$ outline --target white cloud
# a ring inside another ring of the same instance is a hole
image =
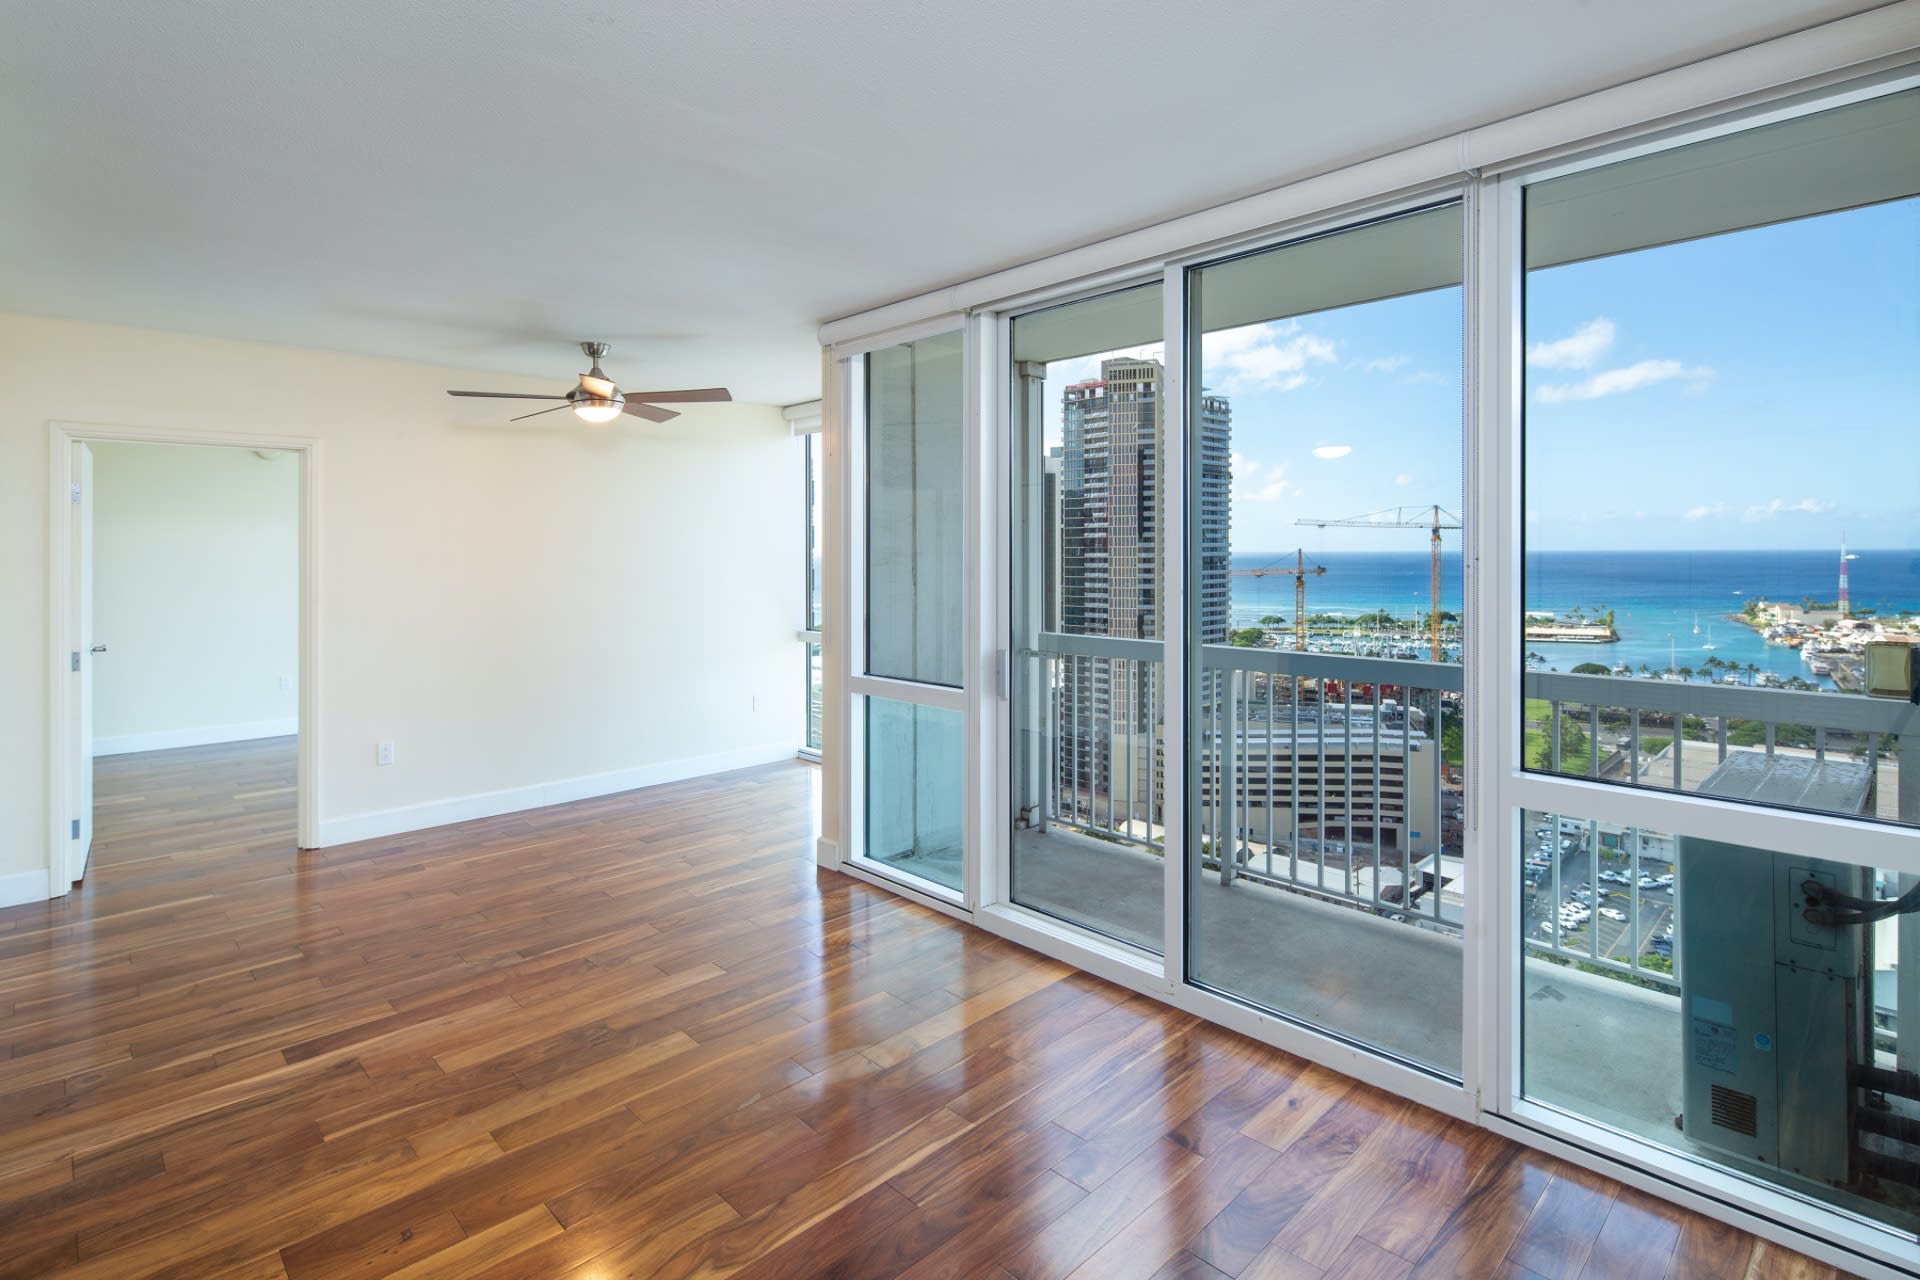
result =
[[[1689,521],[1698,521],[1726,514],[1728,509],[1725,503],[1716,503],[1709,505],[1702,505],[1691,508],[1685,512],[1683,518]]]
[[[1352,446],[1346,445],[1323,445],[1314,448],[1312,452],[1315,457],[1325,460],[1332,460],[1345,457],[1352,452]]]
[[[1743,520],[1750,522],[1772,519],[1782,514],[1824,514],[1835,509],[1835,504],[1811,498],[1806,498],[1790,503],[1777,497],[1767,503],[1749,506],[1743,514]]]
[[[1371,359],[1364,362],[1360,367],[1366,371],[1389,374],[1396,372],[1410,362],[1410,358],[1403,355]]]
[[[1258,502],[1272,502],[1298,492],[1298,488],[1285,478],[1285,467],[1276,466],[1267,471],[1264,481],[1256,487],[1250,486],[1242,488],[1238,482],[1241,478],[1236,470],[1233,496],[1235,501]]]
[[[1396,475],[1393,482],[1397,487],[1409,487],[1413,482],[1413,477],[1408,473],[1403,472]]]
[[[1528,347],[1527,363],[1544,368],[1569,369],[1590,369],[1612,346],[1617,328],[1609,318],[1598,317],[1581,326],[1570,336],[1552,341],[1537,342]]]
[[[1233,452],[1230,456],[1230,470],[1235,481],[1248,481],[1261,469],[1262,464],[1238,452]]]
[[[1310,365],[1333,362],[1337,353],[1333,342],[1302,331],[1296,320],[1248,326],[1206,335],[1203,345],[1205,382],[1226,394],[1259,390],[1286,391],[1297,389],[1308,381],[1306,370]]]
[[[1705,366],[1686,366],[1677,360],[1649,359],[1625,367],[1603,371],[1576,383],[1545,385],[1538,390],[1538,399],[1545,403],[1597,399],[1676,379],[1688,381],[1690,390],[1704,390],[1716,376],[1716,370]]]

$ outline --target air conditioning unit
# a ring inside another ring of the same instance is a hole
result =
[[[1681,838],[1676,849],[1676,936],[1682,1000],[1683,1132],[1696,1145],[1828,1187],[1860,1188],[1865,1172],[1859,1141],[1860,1067],[1872,1068],[1870,927],[1815,923],[1808,911],[1822,892],[1859,900],[1873,896],[1869,870],[1846,863],[1785,854],[1707,839]],[[1702,794],[1850,812],[1865,812],[1872,795],[1872,775],[1865,763],[1736,751],[1701,785]]]

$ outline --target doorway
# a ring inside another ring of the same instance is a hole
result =
[[[220,768],[286,774],[294,793],[292,824],[299,847],[315,846],[314,644],[313,575],[314,442],[305,438],[250,437],[54,423],[50,561],[53,688],[49,751],[49,895],[62,896],[85,876],[93,853],[96,768],[115,778],[182,777],[206,781]],[[110,805],[143,804],[144,782],[113,789]]]

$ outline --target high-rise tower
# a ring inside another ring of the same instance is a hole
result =
[[[1131,357],[1102,360],[1098,378],[1068,386],[1064,391],[1059,486],[1061,534],[1058,602],[1062,632],[1130,639],[1160,638],[1165,516],[1159,457],[1164,369],[1158,360]],[[1119,735],[1150,735],[1157,698],[1144,680],[1114,673],[1113,664],[1098,663],[1061,691],[1060,723],[1070,749],[1063,752],[1063,781],[1089,792],[1108,791]],[[1231,417],[1225,397],[1202,395],[1197,416],[1198,511],[1194,513],[1201,573],[1192,588],[1198,603],[1202,643],[1222,643],[1227,639]],[[1152,753],[1142,744],[1129,754],[1144,768]]]

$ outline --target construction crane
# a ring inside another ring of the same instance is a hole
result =
[[[1295,584],[1295,606],[1294,625],[1296,640],[1296,651],[1306,651],[1305,579],[1309,576],[1321,576],[1327,572],[1323,566],[1308,567],[1305,563],[1303,549],[1296,552],[1296,565],[1290,569],[1278,563],[1260,568],[1230,570],[1233,576],[1261,577],[1283,575],[1293,576]]]
[[[1429,619],[1430,657],[1435,663],[1442,659],[1441,632],[1441,602],[1442,530],[1457,530],[1462,527],[1459,518],[1437,505],[1417,508],[1398,507],[1357,517],[1341,519],[1299,519],[1295,524],[1319,527],[1354,527],[1391,529],[1422,528],[1431,530],[1431,601]],[[1418,518],[1407,518],[1408,511],[1421,513]]]

